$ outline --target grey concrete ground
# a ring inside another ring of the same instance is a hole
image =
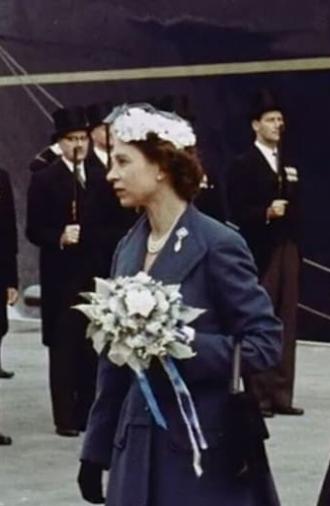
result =
[[[0,447],[0,506],[76,506],[86,504],[80,499],[75,482],[81,438],[75,439],[62,438],[54,434],[51,419],[47,380],[47,351],[41,346],[38,326],[34,323],[25,324],[17,322],[12,324],[12,331],[4,343],[4,357],[6,367],[15,369],[16,375],[13,380],[0,380],[0,425],[3,431],[12,435],[14,442],[13,447]],[[268,444],[271,461],[283,506],[315,506],[318,491],[330,454],[330,387],[328,379],[330,356],[330,347],[322,346],[308,346],[304,344],[298,348],[296,403],[306,409],[306,416],[297,418],[278,416],[269,423],[272,436]]]

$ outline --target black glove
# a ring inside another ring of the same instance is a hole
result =
[[[105,499],[103,495],[102,484],[102,475],[103,467],[99,464],[84,460],[82,460],[78,475],[77,481],[81,492],[82,497],[87,501],[94,504],[101,504],[105,502]]]

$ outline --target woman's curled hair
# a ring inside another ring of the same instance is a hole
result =
[[[147,140],[139,141],[133,141],[130,143],[140,150],[149,161],[153,163],[158,163],[161,168],[168,176],[173,188],[179,197],[187,201],[192,201],[199,191],[201,182],[204,175],[204,170],[200,161],[195,147],[187,147],[182,149],[178,149],[170,142],[159,139],[155,133],[149,133]]]

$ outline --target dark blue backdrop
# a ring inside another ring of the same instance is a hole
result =
[[[45,73],[230,62],[323,56],[330,54],[330,4],[322,0],[278,0],[266,6],[264,0],[205,0],[201,2],[190,0],[163,1],[129,0],[58,0],[52,3],[41,0],[2,0],[0,7],[0,45],[29,73]],[[251,95],[262,86],[268,85],[277,90],[286,108],[288,121],[286,142],[300,170],[302,182],[303,208],[302,250],[304,256],[330,267],[330,214],[328,210],[330,174],[328,158],[330,114],[329,75],[328,70],[207,77],[50,85],[46,89],[64,105],[83,104],[110,98],[113,102],[132,101],[171,94],[188,96],[199,138],[202,157],[211,178],[221,186],[224,180],[226,167],[234,155],[245,149],[251,140],[247,112]],[[27,166],[34,154],[47,143],[53,127],[20,85],[12,88],[1,88],[0,142],[1,164],[11,171],[15,186],[20,226],[20,270],[23,287],[37,280],[36,251],[24,239],[26,189],[29,176]],[[303,269],[301,303],[330,315],[330,273],[305,265]],[[330,340],[330,323],[327,319],[300,311],[301,335],[306,338]],[[55,107],[37,91],[39,99],[50,113]],[[11,75],[8,66],[0,58],[0,75]]]

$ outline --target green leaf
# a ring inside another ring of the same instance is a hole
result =
[[[170,355],[177,359],[186,359],[194,357],[196,354],[189,345],[177,342],[175,342],[170,344],[167,348]]]
[[[108,280],[102,278],[94,277],[96,288],[95,290],[96,294],[100,295],[106,299],[110,296],[111,292],[111,285]]]
[[[186,323],[189,323],[193,321],[206,311],[206,309],[205,309],[190,307],[185,306],[181,315],[182,320]]]
[[[93,306],[88,304],[80,304],[78,305],[72,306],[73,309],[76,309],[83,313],[87,318],[91,320],[93,319],[94,311]]]
[[[95,297],[95,293],[93,292],[81,292],[80,291],[79,296],[82,298],[90,302],[92,302],[93,298]]]

